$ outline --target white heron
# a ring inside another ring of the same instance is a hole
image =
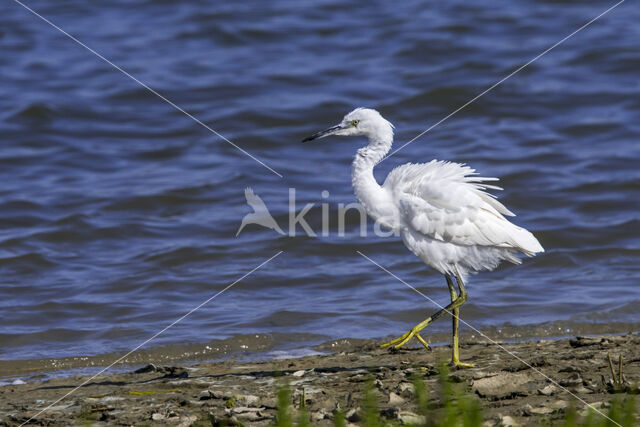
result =
[[[501,188],[487,183],[498,179],[476,176],[475,170],[462,164],[433,160],[429,163],[407,164],[394,168],[381,187],[373,176],[373,169],[391,150],[394,126],[373,109],[357,108],[346,115],[339,124],[304,139],[305,142],[333,135],[352,136],[366,136],[370,143],[365,147],[358,149],[352,165],[352,183],[357,199],[371,217],[382,225],[399,232],[406,247],[426,264],[444,275],[450,292],[451,303],[411,329],[406,333],[382,346],[402,347],[414,337],[428,349],[428,343],[418,334],[422,329],[446,313],[451,313],[453,320],[452,347],[452,366],[472,368],[473,364],[460,362],[458,332],[459,309],[467,300],[468,296],[464,283],[468,273],[495,269],[503,259],[519,265],[518,253],[531,256],[544,250],[536,238],[528,231],[509,222],[505,217],[515,215],[486,190],[501,190]],[[454,278],[458,285],[457,292],[453,282]]]

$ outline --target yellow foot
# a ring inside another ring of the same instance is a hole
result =
[[[395,344],[394,348],[398,349],[406,344],[415,336],[422,345],[428,350],[431,350],[428,344],[418,333],[419,329],[415,327],[409,331],[401,336],[387,343],[381,345],[381,348],[385,348],[391,346]]]
[[[472,363],[469,363],[461,362],[458,360],[453,360],[450,362],[450,366],[457,368],[472,368],[476,366]]]
[[[406,333],[399,337],[394,339],[391,341],[381,345],[380,347],[383,348],[385,348],[395,344],[400,341],[404,340],[410,333],[410,331]]]

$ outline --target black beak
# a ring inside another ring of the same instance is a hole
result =
[[[328,136],[339,130],[343,128],[341,125],[337,125],[322,131],[316,133],[310,136],[303,139],[302,142],[307,142]]]

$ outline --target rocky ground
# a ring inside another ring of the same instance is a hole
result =
[[[277,412],[277,389],[286,382],[292,394],[293,407],[298,407],[302,401],[314,425],[331,425],[337,409],[343,412],[351,423],[361,424],[364,391],[368,386],[379,403],[376,412],[378,416],[402,424],[420,421],[415,401],[412,378],[419,377],[431,391],[432,406],[439,406],[438,364],[449,359],[449,347],[436,347],[431,353],[419,348],[391,352],[379,349],[373,341],[349,352],[249,363],[230,361],[182,367],[164,367],[151,365],[130,373],[100,375],[43,413],[37,413],[88,379],[84,377],[54,379],[44,382],[0,387],[0,425],[18,425],[35,416],[31,423],[46,425],[223,425],[227,424],[266,425],[274,423]],[[475,362],[476,367],[451,371],[448,377],[480,404],[485,425],[537,425],[563,419],[570,404],[583,411],[587,402],[606,413],[608,402],[616,395],[637,394],[640,377],[640,335],[631,334],[626,336],[584,337],[554,341],[545,340],[495,345],[483,342],[465,343],[461,349],[463,360]],[[618,378],[618,357],[622,355],[624,380],[613,381],[607,353],[612,355],[615,373]]]

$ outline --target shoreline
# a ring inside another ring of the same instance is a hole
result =
[[[348,352],[355,351],[371,342],[384,342],[396,337],[392,336],[372,339],[349,338],[331,339],[319,343],[319,336],[275,336],[260,333],[234,336],[228,339],[214,340],[204,343],[172,344],[138,350],[107,371],[120,373],[135,369],[150,363],[162,365],[192,365],[200,363],[215,363],[233,360],[240,362],[265,362],[282,358],[290,359],[312,355],[324,355],[339,352]],[[29,383],[38,382],[50,379],[83,376],[90,376],[122,357],[126,351],[112,353],[32,359],[0,360],[0,387],[11,384],[15,379]],[[482,328],[481,333],[492,340],[502,343],[515,343],[540,340],[560,340],[576,336],[623,335],[633,331],[640,331],[640,322],[624,322],[600,323],[565,321],[552,321],[539,324],[512,325],[506,324]],[[431,347],[449,346],[451,337],[449,330],[430,332],[427,339]],[[488,339],[480,337],[462,326],[460,335],[462,343]],[[411,347],[422,348],[414,341],[407,345]],[[282,343],[288,338],[292,338],[290,343]]]
[[[240,422],[251,425],[267,425],[274,422],[277,411],[276,397],[279,386],[287,382],[296,403],[302,398],[314,425],[331,425],[337,409],[341,409],[356,425],[367,385],[372,380],[380,411],[379,416],[395,422],[404,423],[416,414],[411,378],[418,376],[431,391],[431,396],[437,396],[439,362],[449,361],[450,349],[447,345],[435,347],[430,352],[418,347],[394,351],[382,350],[377,347],[382,341],[365,341],[353,348],[335,353],[253,362],[231,360],[178,366],[157,364],[133,371],[102,374],[38,417],[35,423],[59,425],[87,423],[136,425],[155,422],[188,426],[198,422]],[[461,359],[475,363],[475,368],[454,370],[448,376],[478,402],[489,425],[511,420],[522,425],[535,425],[544,420],[561,420],[572,404],[580,413],[585,407],[584,401],[604,411],[612,398],[640,393],[640,336],[637,332],[620,335],[499,343],[504,348],[527,362],[523,363],[488,341],[465,341],[461,346]],[[0,386],[0,425],[13,426],[25,421],[91,377],[51,378],[42,382]],[[609,352],[616,360],[622,355],[626,384],[619,394],[613,394],[608,356]]]

